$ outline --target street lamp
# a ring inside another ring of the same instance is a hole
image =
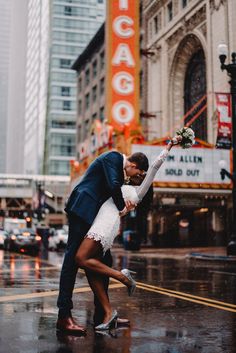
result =
[[[226,170],[226,166],[227,164],[225,160],[220,160],[219,163],[218,162],[220,168],[221,168],[220,172],[221,176],[221,179],[224,180],[225,178],[226,175],[230,180],[234,181],[233,180],[233,175],[229,172]]]
[[[230,83],[231,102],[232,108],[232,141],[233,163],[233,170],[231,179],[233,184],[232,193],[233,212],[232,223],[232,231],[229,244],[227,246],[227,255],[236,255],[236,52],[232,52],[232,63],[226,64],[225,65],[225,61],[227,57],[228,49],[226,44],[220,44],[218,47],[218,51],[219,57],[221,64],[221,69],[222,71],[226,70],[228,75],[230,78],[229,84]]]

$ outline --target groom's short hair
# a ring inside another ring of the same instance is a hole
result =
[[[147,171],[149,166],[149,162],[147,157],[144,153],[140,152],[135,152],[137,153],[134,153],[127,158],[130,162],[135,163],[138,169],[145,171]]]

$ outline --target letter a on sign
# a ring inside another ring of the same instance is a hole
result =
[[[139,61],[139,0],[107,0],[106,40],[106,116],[109,122],[116,131],[122,131],[128,126],[130,131],[136,130],[139,124],[139,72],[140,68]]]

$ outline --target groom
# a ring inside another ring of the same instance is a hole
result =
[[[85,329],[76,323],[71,314],[71,310],[73,307],[72,297],[78,268],[75,262],[75,255],[84,237],[87,233],[97,214],[101,206],[111,196],[119,212],[120,216],[123,216],[137,205],[129,201],[124,201],[121,190],[121,186],[123,185],[125,178],[141,174],[148,170],[148,158],[142,153],[135,153],[128,157],[115,151],[104,153],[94,160],[87,170],[82,179],[72,192],[68,200],[65,210],[68,214],[69,226],[69,236],[60,278],[60,286],[57,304],[59,310],[57,324],[57,330],[71,334],[85,334]],[[95,310],[94,317],[94,321],[95,325],[101,324],[104,314],[98,299],[94,297]],[[109,250],[107,251],[102,261],[108,266],[112,266],[112,258]],[[103,277],[104,288],[108,291],[109,278]],[[128,323],[128,319],[118,319],[118,323]]]

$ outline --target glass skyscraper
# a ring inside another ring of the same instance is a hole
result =
[[[1,0],[0,3],[1,7],[0,22],[0,29],[1,33],[0,40],[0,45],[1,49],[0,56],[0,148],[1,152],[0,165],[0,173],[6,172],[6,143],[7,133],[6,135],[7,127],[7,111],[8,89],[8,84],[9,64],[10,42],[10,28],[11,2],[6,2]]]
[[[105,14],[105,0],[52,0],[50,12],[50,47],[48,85],[46,128],[43,173],[53,175],[68,175],[70,170],[70,160],[75,158],[76,120],[76,73],[71,70],[71,66],[78,56],[84,49],[104,20]]]
[[[27,51],[26,80],[25,114],[24,154],[24,173],[29,174],[41,174],[43,167],[44,146],[45,132],[45,125],[47,108],[48,86],[49,55],[50,45],[49,29],[50,27],[50,2],[47,0],[29,0],[28,7]]]
[[[27,33],[27,0],[17,1],[19,0],[0,0],[0,89],[0,173],[23,173],[23,167],[24,133],[24,124],[25,74],[26,33]]]

